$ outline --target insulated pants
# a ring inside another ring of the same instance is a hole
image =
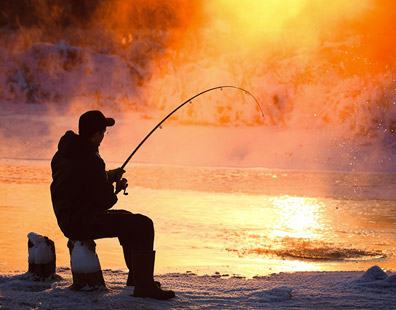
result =
[[[77,240],[83,240],[118,237],[120,243],[123,247],[127,247],[133,251],[153,251],[154,235],[154,228],[153,221],[146,216],[139,214],[134,214],[125,210],[107,210],[96,214],[92,218],[88,220],[83,231],[80,232]]]

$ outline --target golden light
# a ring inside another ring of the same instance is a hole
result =
[[[346,1],[337,0],[325,3],[320,1],[304,0],[285,0],[281,1],[271,0],[264,1],[258,0],[241,1],[235,0],[215,0],[206,3],[205,8],[208,18],[208,23],[211,30],[210,36],[205,37],[205,41],[210,41],[211,37],[214,38],[213,43],[216,47],[231,48],[239,50],[254,50],[258,48],[261,56],[268,51],[278,51],[290,48],[317,48],[325,40],[341,39],[345,28],[350,22],[360,18],[373,6],[373,0],[366,0],[360,1],[356,0]]]
[[[179,122],[209,125],[235,124],[262,125],[299,125],[303,123],[322,123],[334,125],[347,122],[351,118],[356,130],[370,126],[370,119],[362,119],[360,111],[365,111],[381,100],[378,85],[386,87],[391,81],[385,65],[395,58],[392,51],[396,45],[393,25],[395,4],[389,1],[363,0],[342,1],[338,0],[328,2],[305,0],[263,1],[212,0],[202,3],[202,13],[183,27],[183,35],[174,35],[175,40],[170,40],[164,54],[153,60],[151,83],[146,84],[147,101],[162,110],[171,110],[178,102],[182,102],[196,93],[219,84],[236,84],[252,91],[263,105],[265,118],[260,118],[248,99],[241,95],[230,92],[208,94],[205,98],[210,104],[195,104],[175,115]],[[388,37],[383,34],[390,31]]]
[[[274,226],[274,230],[270,233],[272,238],[281,237],[283,238],[288,237],[293,238],[316,239],[320,237],[320,229],[323,224],[321,221],[320,210],[323,206],[318,202],[316,198],[295,197],[285,196],[271,198],[272,203],[280,210],[278,221]]]
[[[312,262],[307,261],[291,260],[285,260],[283,261],[285,270],[302,271],[322,271],[323,269],[323,267],[319,265]]]
[[[273,39],[278,36],[284,27],[286,22],[297,17],[307,2],[306,0],[264,1],[257,0],[253,1],[223,0],[213,1],[213,7],[210,5],[209,9],[215,7],[211,13],[214,19],[218,21],[215,27],[222,27],[226,28],[237,37],[236,41],[250,44],[259,43],[265,37]],[[251,48],[251,46],[244,45],[245,48]]]

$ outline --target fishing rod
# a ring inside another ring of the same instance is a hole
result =
[[[263,117],[264,117],[264,114],[262,109],[258,101],[253,94],[246,90],[240,87],[236,86],[218,86],[203,91],[186,100],[186,101],[181,104],[171,112],[160,122],[153,128],[128,157],[121,167],[123,170],[130,160],[139,149],[144,143],[152,134],[156,129],[161,128],[162,128],[161,125],[172,115],[186,104],[188,103],[192,103],[192,100],[201,95],[208,92],[218,89],[223,90],[223,88],[232,88],[240,90],[253,97],[259,108]]]

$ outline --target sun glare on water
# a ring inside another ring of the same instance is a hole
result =
[[[180,103],[206,89],[221,85],[237,85],[257,96],[265,115],[264,119],[252,98],[234,88],[206,93],[173,115],[134,158],[135,162],[154,166],[127,166],[133,199],[120,198],[117,207],[150,215],[156,224],[159,265],[167,266],[171,271],[244,264],[255,261],[278,265],[277,271],[329,268],[316,262],[330,261],[355,263],[362,260],[393,255],[393,235],[394,219],[377,210],[377,221],[370,222],[373,208],[383,208],[382,201],[362,200],[351,188],[369,192],[375,196],[374,180],[359,186],[343,177],[325,173],[319,175],[323,182],[307,182],[317,178],[307,171],[326,171],[365,168],[373,162],[384,172],[384,158],[395,167],[388,150],[394,148],[396,81],[395,40],[396,1],[390,0],[248,0],[169,1],[155,0],[113,0],[101,2],[88,27],[66,36],[62,31],[52,37],[54,30],[40,34],[26,26],[19,31],[8,30],[10,38],[19,37],[21,41],[4,39],[0,53],[4,60],[2,100],[41,103],[27,108],[43,108],[49,102],[54,115],[21,115],[24,119],[5,115],[1,156],[5,157],[48,159],[53,156],[60,138],[77,120],[80,109],[103,109],[117,119],[117,125],[101,147],[101,155],[110,166],[123,160],[155,124]],[[8,242],[0,254],[13,264],[13,252],[25,253],[26,228],[55,237],[61,251],[58,257],[60,265],[68,264],[69,258],[64,239],[55,221],[48,189],[50,180],[49,163],[38,178],[38,168],[5,165],[3,176],[4,218],[17,220],[4,221],[0,240]],[[106,251],[102,259],[109,266],[124,266],[119,243],[102,243]],[[293,170],[284,174],[261,171],[262,167],[281,169],[302,169],[301,176]],[[73,117],[57,112],[58,107],[69,107]],[[17,267],[26,265],[25,256],[18,255]],[[335,198],[328,198],[327,191],[336,189]],[[205,166],[224,167],[228,169],[198,169]],[[228,167],[261,167],[258,169],[232,169]],[[275,271],[268,268],[259,272],[265,274]],[[168,163],[179,167],[158,166]],[[37,215],[45,219],[44,226]]]
[[[271,233],[271,237],[281,237],[304,238],[315,239],[320,238],[321,218],[319,210],[323,207],[315,198],[280,196],[271,199],[272,203],[280,210],[279,217],[274,225],[274,229]]]

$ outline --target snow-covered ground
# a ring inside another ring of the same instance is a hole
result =
[[[127,275],[125,270],[104,270],[104,276],[107,286],[107,290],[97,291],[82,291],[78,292],[68,289],[72,282],[70,268],[57,268],[57,275],[54,279],[45,281],[34,281],[28,273],[24,274],[17,272],[0,275],[0,308],[5,309],[162,309],[286,309],[292,308],[310,309],[396,309],[396,274],[385,274],[377,265],[364,272],[311,272],[281,273],[263,277],[248,279],[219,274],[199,276],[189,272],[183,274],[179,273],[156,276],[165,288],[170,288],[176,291],[176,298],[169,301],[159,301],[148,299],[131,297],[134,287],[124,287]]]
[[[375,22],[370,24],[374,32],[364,27],[364,32],[338,37],[335,26],[324,17],[322,26],[328,34],[313,47],[287,44],[297,39],[294,31],[281,36],[282,42],[274,41],[276,48],[269,50],[266,39],[255,47],[241,44],[245,32],[236,39],[225,29],[226,19],[222,18],[220,34],[216,30],[217,21],[205,17],[204,28],[183,36],[184,44],[169,45],[170,30],[136,30],[113,37],[98,27],[91,29],[71,29],[56,36],[40,35],[39,29],[2,27],[0,54],[0,158],[4,161],[22,159],[30,162],[35,159],[48,161],[56,150],[57,142],[67,129],[76,130],[78,116],[89,109],[101,109],[108,115],[116,118],[117,123],[101,146],[101,154],[108,164],[121,163],[148,132],[168,113],[186,99],[207,88],[225,84],[238,85],[254,93],[263,107],[265,118],[261,118],[253,101],[241,92],[228,90],[208,93],[181,110],[160,130],[156,132],[134,158],[132,162],[196,166],[259,167],[266,168],[360,172],[367,171],[390,173],[396,171],[395,141],[396,123],[396,73],[391,36],[384,36],[385,49],[381,49],[381,40],[373,40],[381,55],[380,62],[367,56],[366,33],[385,33]],[[0,308],[9,309],[207,309],[288,308],[317,309],[349,308],[354,309],[396,309],[396,279],[393,273],[384,274],[377,266],[365,271],[280,273],[248,279],[220,274],[196,275],[191,272],[163,274],[156,277],[164,286],[175,290],[177,296],[174,300],[163,302],[130,297],[133,288],[125,288],[126,271],[116,268],[103,270],[108,290],[96,292],[75,292],[68,289],[71,284],[71,269],[60,267],[55,279],[38,282],[20,271],[0,274]],[[25,170],[4,165],[10,176],[3,174],[3,205],[15,226],[15,205],[29,205],[18,195],[24,182],[43,183],[48,182],[49,174],[43,170],[43,180],[38,179],[38,170]],[[349,195],[352,190],[368,189],[368,200],[386,205],[376,192],[384,193],[384,189],[358,182],[345,192]],[[384,216],[381,208],[376,205],[379,225],[387,225],[386,232],[394,232],[394,218]],[[356,230],[352,224],[349,229],[362,236],[371,236],[367,230]],[[4,217],[0,236],[9,235]],[[12,245],[15,253],[21,243],[13,244],[4,238],[4,242]],[[385,190],[393,193],[391,180]],[[355,208],[362,213],[362,200]],[[34,196],[32,190],[19,195]],[[388,48],[392,57],[383,57]],[[367,215],[362,222],[374,220]],[[383,29],[393,29],[384,22]],[[231,177],[226,185],[236,183]],[[29,212],[38,212],[30,205]],[[44,191],[35,193],[45,197]],[[350,11],[336,9],[345,14]],[[162,179],[156,189],[164,184]]]

